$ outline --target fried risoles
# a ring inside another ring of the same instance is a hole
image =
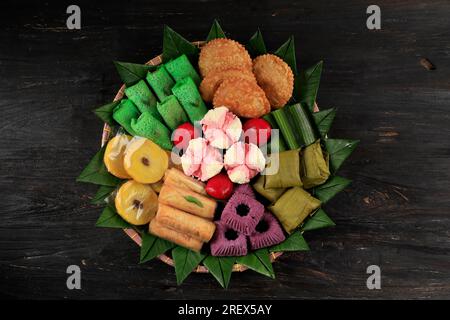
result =
[[[256,79],[254,75],[250,70],[246,69],[231,68],[231,69],[210,72],[202,81],[199,88],[203,99],[207,102],[212,102],[215,93],[217,89],[223,81],[223,80],[234,77],[235,78],[240,78],[255,82],[256,84]]]
[[[213,103],[214,107],[225,106],[229,108],[229,110],[239,116],[246,118],[258,118],[270,112],[270,104],[263,90],[253,81],[240,78],[228,78],[223,81],[217,89],[213,99]]]
[[[284,106],[290,99],[292,95],[294,86],[294,75],[289,65],[280,58],[271,54],[265,54],[254,59],[253,64],[253,71],[259,85],[264,91],[272,107],[276,109]]]
[[[206,45],[202,47],[199,58],[199,67],[201,75],[204,77],[211,72],[215,70],[223,70],[231,68],[238,68],[252,70],[252,62],[250,56],[244,46],[233,40],[229,39],[220,38],[209,41]]]

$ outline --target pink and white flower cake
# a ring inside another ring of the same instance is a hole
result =
[[[239,141],[242,135],[242,125],[240,119],[225,107],[219,107],[214,109],[209,110],[201,121],[204,138],[197,138],[191,140],[185,152],[181,158],[181,163],[185,174],[196,177],[202,181],[206,181],[216,175],[225,167],[230,180],[235,183],[242,184],[247,183],[255,176],[265,169],[266,160],[263,154],[256,144]],[[222,150],[226,150],[224,158],[222,156]]]

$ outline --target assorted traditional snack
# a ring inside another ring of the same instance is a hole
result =
[[[109,113],[105,120],[116,132],[92,163],[100,168],[97,172],[88,166],[80,177],[81,181],[93,182],[101,179],[103,188],[110,188],[110,194],[104,198],[109,208],[98,224],[105,225],[109,221],[115,227],[133,228],[143,237],[141,260],[158,256],[173,248],[175,265],[182,256],[187,257],[191,251],[198,259],[193,267],[189,261],[189,272],[204,259],[204,264],[217,279],[224,276],[223,270],[216,272],[215,267],[222,266],[220,259],[227,257],[252,269],[271,275],[273,271],[264,261],[270,261],[269,252],[300,250],[305,247],[305,243],[293,243],[293,238],[304,240],[301,234],[305,229],[320,228],[320,222],[314,220],[315,213],[325,214],[321,206],[326,200],[320,187],[329,184],[338,168],[349,154],[345,148],[354,148],[356,142],[334,143],[326,135],[334,115],[333,110],[312,114],[312,110],[315,100],[310,101],[311,93],[303,94],[302,90],[312,89],[299,81],[299,92],[294,92],[297,70],[291,59],[284,59],[283,54],[293,46],[285,45],[273,54],[267,53],[261,39],[253,38],[247,47],[258,53],[252,59],[245,46],[222,35],[208,41],[199,50],[169,28],[164,41],[171,41],[169,46],[164,44],[163,63],[154,68],[144,68],[134,64],[134,73],[139,79],[125,78],[125,96],[119,102],[103,107]],[[190,250],[181,256],[179,250]],[[308,75],[317,77],[314,70]],[[259,259],[246,258],[253,255]]]

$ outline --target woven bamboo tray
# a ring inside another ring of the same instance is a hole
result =
[[[133,229],[125,228],[124,231],[137,245],[142,246],[142,239],[138,233]],[[105,123],[103,130],[101,144],[102,148],[106,144],[110,137],[111,130],[109,126]],[[174,262],[173,259],[165,254],[161,255],[157,258],[170,266],[174,266]],[[148,65],[156,66],[162,63],[162,54],[155,57],[146,63]],[[125,85],[122,85],[115,97],[114,100],[115,101],[122,99],[124,95]],[[235,264],[233,267],[233,272],[242,272],[248,269],[246,266],[239,264]],[[209,271],[204,265],[200,265],[193,271],[199,273],[209,273]],[[283,254],[283,252],[271,252],[270,255],[271,261],[274,262],[277,258]],[[200,48],[205,42],[203,41],[197,41],[192,43]],[[314,110],[316,112],[319,110],[316,104]]]

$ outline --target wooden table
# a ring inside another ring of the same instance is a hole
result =
[[[450,298],[450,114],[449,109],[450,89],[450,3],[446,1],[377,1],[382,13],[382,30],[367,30],[366,25],[366,3],[355,1],[251,1],[245,6],[226,1],[167,1],[118,4],[78,1],[82,14],[82,30],[67,30],[66,23],[68,3],[22,5],[18,0],[0,4],[0,132],[1,136],[0,167],[1,220],[0,229],[0,294],[5,297],[32,298],[143,298],[147,299],[178,298]],[[121,84],[111,60],[143,62],[162,51],[162,24],[168,24],[191,40],[204,39],[215,16],[232,38],[245,42],[259,26],[270,49],[276,49],[291,33],[295,35],[299,65],[303,68],[323,59],[325,64],[318,101],[322,108],[338,107],[338,115],[331,133],[335,137],[362,139],[359,147],[339,174],[354,180],[350,187],[325,206],[337,227],[306,234],[311,252],[286,254],[274,266],[278,279],[272,280],[251,272],[233,275],[230,289],[223,291],[209,275],[191,275],[182,286],[177,287],[173,270],[159,261],[139,265],[137,246],[120,230],[94,228],[100,209],[88,203],[96,187],[75,182],[75,178],[99,147],[102,124],[90,110],[111,100]],[[72,264],[80,265],[82,272],[82,290],[66,289],[66,267]],[[368,290],[366,267],[374,264],[381,266],[382,290]],[[418,62],[424,57],[436,65],[436,70],[430,72]]]

